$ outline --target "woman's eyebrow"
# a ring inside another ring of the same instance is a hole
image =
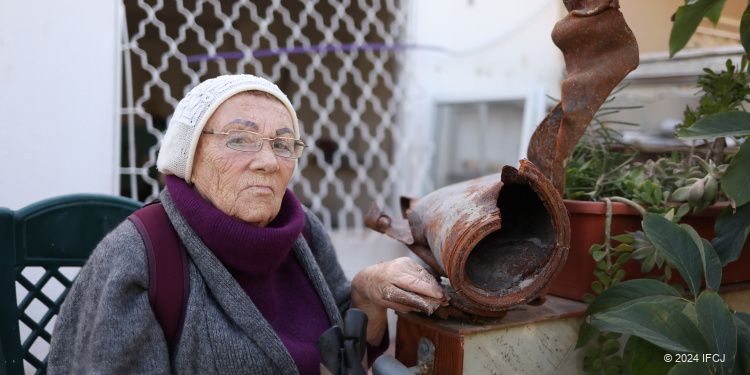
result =
[[[286,134],[288,133],[293,134],[293,131],[289,128],[281,128],[276,130],[276,134],[277,136],[282,134]]]
[[[256,131],[260,131],[259,125],[250,120],[236,119],[235,119],[223,126],[226,127],[235,124],[243,125],[244,126],[249,127]]]

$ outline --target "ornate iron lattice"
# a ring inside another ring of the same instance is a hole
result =
[[[404,93],[401,74],[406,8],[400,0],[361,0],[285,1],[275,0],[249,1],[189,0],[125,0],[125,29],[123,33],[123,83],[121,183],[121,194],[142,201],[155,199],[163,183],[155,169],[156,155],[167,123],[179,99],[201,81],[222,74],[247,73],[263,76],[276,83],[289,97],[298,112],[304,141],[312,146],[301,160],[289,186],[301,202],[311,208],[329,228],[361,229],[367,207],[374,201],[383,206],[395,206],[394,153],[399,141],[398,112]]]

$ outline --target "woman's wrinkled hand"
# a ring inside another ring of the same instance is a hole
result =
[[[362,310],[368,315],[368,342],[375,345],[381,341],[386,325],[386,312],[388,307],[398,312],[427,311],[432,300],[439,304],[447,300],[440,286],[433,276],[413,260],[407,257],[402,257],[394,260],[380,263],[364,268],[353,278],[351,290],[352,300],[352,307]]]

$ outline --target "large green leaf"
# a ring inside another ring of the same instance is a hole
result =
[[[750,113],[742,111],[728,111],[709,115],[699,120],[689,127],[678,130],[677,134],[679,138],[686,140],[707,139],[722,137],[747,135],[750,134]]]
[[[743,313],[736,313],[733,315],[737,329],[737,354],[738,352],[736,364],[737,367],[736,372],[744,374],[750,373],[750,315]],[[747,317],[743,321],[743,314]]]
[[[657,214],[647,214],[643,220],[643,229],[649,239],[659,252],[663,254],[677,269],[683,278],[688,284],[690,290],[695,297],[697,295],[701,285],[701,280],[703,272],[703,264],[700,251],[690,234],[677,224],[672,222],[664,217]]]
[[[699,0],[692,4],[679,7],[676,13],[674,23],[671,31],[669,43],[669,49],[672,56],[683,48],[687,43],[699,25],[702,19],[718,4],[724,2],[724,0]]]
[[[669,354],[667,351],[637,336],[630,336],[626,344],[624,360],[626,360],[626,367],[630,369],[630,374],[649,375],[660,375],[668,373],[675,363],[665,361],[665,354]]]
[[[740,320],[750,327],[750,314],[742,312],[737,312],[735,313],[734,314],[735,318]]]
[[[750,232],[750,204],[745,204],[737,208],[737,210],[734,214],[731,206],[726,207],[717,217],[714,230],[717,236],[712,240],[712,244],[721,260],[723,266],[739,258],[744,244]]]
[[[746,54],[750,54],[750,3],[748,3],[748,6],[743,13],[742,18],[741,16],[740,33],[741,41]]]
[[[732,159],[724,175],[721,180],[722,189],[735,201],[737,206],[744,205],[750,201],[750,141],[745,141],[740,148],[738,152]]]
[[[737,349],[737,330],[735,321],[729,309],[720,296],[716,293],[707,291],[700,294],[696,301],[696,310],[699,329],[706,341],[710,353],[724,355],[724,361],[720,362],[715,362],[711,361],[707,362],[708,367],[716,374],[730,375],[733,371]]]
[[[721,284],[722,276],[722,267],[720,258],[711,244],[708,240],[701,238],[703,251],[702,255],[704,258],[704,273],[706,281],[706,286],[714,291],[718,291]]]
[[[721,16],[721,13],[725,5],[726,1],[727,0],[722,0],[714,6],[706,13],[705,18],[709,19],[715,27],[717,25],[719,20]]]
[[[619,283],[604,291],[590,304],[586,311],[587,315],[598,313],[608,309],[624,307],[637,302],[665,302],[673,300],[682,299],[681,295],[672,287],[664,283],[650,279],[635,279]]]
[[[707,346],[697,326],[684,314],[680,310],[665,304],[654,302],[642,302],[618,309],[613,309],[598,313],[591,316],[590,323],[593,327],[602,331],[616,332],[638,336],[670,352],[705,353]]]
[[[702,238],[692,226],[685,224],[678,224],[687,233],[688,233],[700,252],[701,259],[703,267],[703,271],[706,281],[706,286],[710,288],[714,291],[718,291],[721,283],[722,269],[721,262],[712,245],[707,240]]]

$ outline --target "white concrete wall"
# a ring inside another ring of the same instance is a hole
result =
[[[437,47],[441,49],[409,49],[406,70],[410,80],[404,105],[403,120],[406,127],[399,160],[403,160],[401,184],[398,193],[403,195],[422,196],[431,190],[429,168],[435,153],[440,153],[435,144],[435,102],[447,98],[524,98],[540,91],[558,98],[564,71],[563,55],[551,40],[551,32],[555,25],[566,13],[563,3],[557,0],[528,0],[511,4],[505,1],[487,0],[456,1],[452,0],[412,1],[409,16],[409,44]],[[520,142],[515,140],[498,140],[497,147],[502,147],[502,142]]]
[[[119,36],[118,32],[119,0],[100,0],[2,0],[0,4],[0,207],[17,209],[42,199],[63,194],[87,192],[117,194],[115,168],[118,163],[119,147],[115,124],[119,98]]]

